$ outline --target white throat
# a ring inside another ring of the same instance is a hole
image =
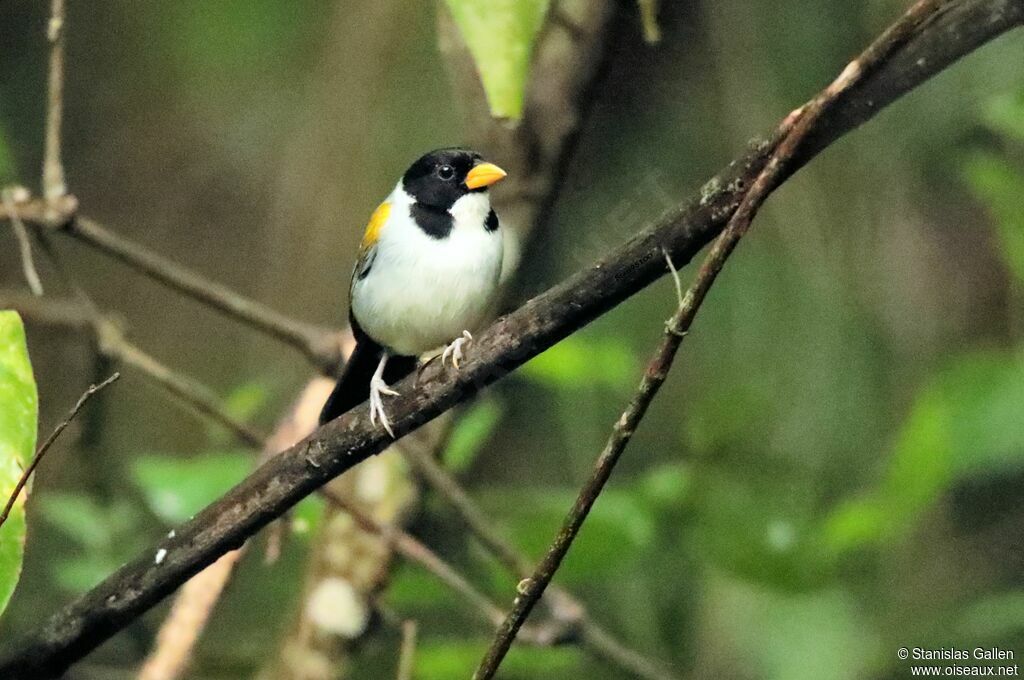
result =
[[[478,191],[469,193],[457,199],[449,210],[454,220],[454,229],[458,230],[463,228],[482,227],[491,209],[488,191]]]

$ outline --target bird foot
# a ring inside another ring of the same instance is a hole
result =
[[[441,356],[442,367],[446,360],[451,356],[452,364],[456,369],[459,369],[459,363],[462,359],[464,355],[462,349],[464,345],[473,340],[471,333],[467,330],[464,330],[461,336],[452,341],[444,350]]]
[[[399,396],[399,393],[391,388],[383,379],[375,375],[371,380],[370,385],[369,407],[371,424],[377,424],[378,417],[382,426],[394,439],[394,434],[388,417],[384,409],[382,395]]]

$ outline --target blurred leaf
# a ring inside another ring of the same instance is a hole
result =
[[[444,607],[451,606],[452,596],[451,591],[435,576],[417,565],[402,563],[397,570],[388,587],[386,594],[388,602],[393,606],[404,611],[411,609],[421,609],[429,611],[437,607]]]
[[[841,505],[826,519],[823,538],[832,549],[842,551],[888,539],[912,526],[921,512],[934,503],[953,481],[966,476],[1021,469],[1024,463],[1024,354],[1009,352],[989,352],[966,355],[957,359],[920,392],[896,441],[885,475],[879,488],[864,498]]]
[[[140,456],[134,463],[133,472],[136,483],[142,491],[149,507],[160,519],[169,524],[175,524],[186,521],[245,477],[253,469],[254,459],[249,452],[227,452],[223,453],[208,453],[188,459],[157,455]]]
[[[456,474],[468,470],[494,431],[502,415],[502,410],[493,399],[482,399],[474,403],[471,407],[460,414],[445,451],[444,460],[447,468]]]
[[[118,500],[108,505],[102,505],[86,495],[75,493],[55,493],[51,492],[37,499],[39,513],[47,522],[67,536],[74,549],[68,554],[51,557],[50,568],[58,585],[75,592],[81,592],[93,586],[115,570],[132,554],[143,546],[143,536],[139,529],[139,517],[136,508],[127,500]]]
[[[577,582],[617,574],[651,546],[656,532],[656,518],[651,508],[647,506],[630,490],[606,489],[595,505],[559,573],[568,582]],[[550,544],[575,498],[575,491],[556,489],[517,489],[513,491],[503,490],[483,495],[481,500],[488,508],[501,507],[494,515],[504,517],[510,528],[513,541],[531,555],[541,555]]]
[[[38,412],[38,396],[28,353],[24,329],[20,316],[14,311],[0,311],[0,505],[6,504],[23,472],[35,452]],[[26,489],[12,507],[10,514],[0,530],[0,613],[4,610],[15,588],[21,571],[26,535],[26,527],[24,506]]]
[[[957,640],[971,640],[973,644],[992,644],[1024,632],[1024,591],[1019,590],[990,596],[976,601],[957,612],[958,621],[953,624]]]
[[[662,508],[677,508],[685,502],[692,489],[692,475],[686,466],[679,464],[667,464],[656,467],[645,475],[640,481],[639,490],[642,497],[657,507]]]
[[[521,116],[525,90],[528,79],[534,44],[548,10],[549,0],[445,0],[454,20],[473,57],[480,75],[492,115],[499,118],[517,119]]]
[[[447,680],[470,677],[480,661],[483,652],[490,639],[443,641],[426,639],[416,649],[414,677],[418,680]],[[514,646],[502,666],[502,677],[555,678],[578,677],[573,673],[579,668],[580,654],[576,648],[564,646],[550,648],[538,647],[528,647]]]
[[[1024,201],[1020,200],[1024,193],[1024,172],[1014,168],[1003,158],[987,152],[978,152],[968,159],[964,167],[965,176],[975,193],[986,205],[993,214],[1001,245],[1000,252],[1011,271],[1017,278],[1019,283],[1024,284]]]
[[[809,591],[829,582],[833,574],[833,559],[821,546],[815,528],[817,508],[813,489],[803,484],[792,474],[767,474],[763,468],[749,473],[711,469],[694,481],[695,506],[698,517],[695,528],[701,551],[707,559],[725,572],[755,583],[789,591]]]
[[[992,98],[985,107],[982,113],[982,119],[990,128],[999,133],[1015,139],[1024,143],[1024,91],[1014,93],[1008,93]]]
[[[755,587],[745,582],[711,578],[711,591],[706,599],[711,609],[712,627],[731,640],[731,648],[726,653],[751,666],[737,676],[763,678],[767,680],[816,680],[823,678],[838,680],[866,677],[879,646],[870,626],[846,593],[833,590],[819,590],[808,593],[786,594]]]
[[[264,384],[253,382],[241,385],[233,389],[224,400],[224,408],[226,412],[239,422],[248,422],[268,400],[269,392]],[[211,422],[206,423],[207,431],[207,436],[212,446],[227,446],[234,438],[222,425]]]
[[[588,390],[597,387],[604,387],[615,390],[629,390],[639,381],[639,371],[636,359],[626,343],[620,339],[611,337],[583,338],[577,334],[570,336],[528,362],[520,369],[521,375],[554,389],[579,389]]]
[[[115,527],[109,512],[89,497],[81,494],[52,492],[39,499],[39,512],[48,522],[81,546],[95,550],[105,549],[112,543]]]

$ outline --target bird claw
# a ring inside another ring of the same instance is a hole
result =
[[[398,392],[390,388],[382,379],[375,376],[370,382],[369,413],[371,423],[375,425],[379,417],[381,426],[385,429],[392,438],[395,438],[390,421],[385,411],[383,403],[382,395],[399,396]]]
[[[446,360],[451,356],[452,364],[458,371],[460,362],[464,355],[462,349],[464,345],[473,340],[471,333],[467,330],[464,330],[461,336],[452,341],[444,350],[441,356],[442,367]]]

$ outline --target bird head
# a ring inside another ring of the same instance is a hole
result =
[[[418,203],[439,210],[448,210],[463,196],[476,192],[486,192],[491,186],[505,177],[507,173],[496,165],[485,161],[479,153],[467,149],[452,148],[437,150],[427,153],[412,164],[403,176],[402,187]]]

